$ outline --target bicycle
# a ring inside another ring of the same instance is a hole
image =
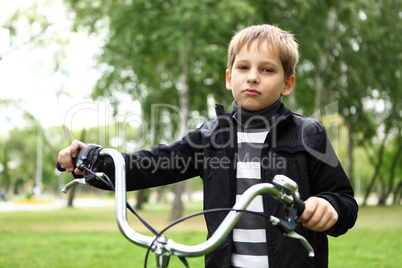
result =
[[[185,257],[197,257],[205,255],[213,251],[227,236],[235,226],[237,222],[244,213],[254,213],[269,218],[270,222],[278,228],[284,235],[299,240],[306,249],[309,257],[314,257],[314,250],[306,239],[294,231],[298,222],[298,218],[304,210],[304,202],[299,198],[298,185],[291,179],[283,175],[276,175],[272,183],[260,183],[253,186],[246,190],[241,197],[232,208],[227,208],[208,210],[193,214],[178,220],[164,229],[160,233],[156,230],[131,208],[127,202],[126,189],[125,162],[117,150],[109,148],[103,148],[97,145],[90,144],[84,147],[73,160],[76,167],[85,172],[84,176],[80,178],[76,178],[64,186],[62,190],[65,194],[73,187],[79,184],[87,184],[92,185],[99,180],[108,185],[115,192],[116,208],[116,219],[121,232],[128,240],[137,245],[148,249],[145,261],[146,268],[149,251],[152,251],[156,256],[157,268],[164,268],[168,267],[170,256],[178,256],[187,268],[188,266]],[[186,245],[177,243],[170,239],[167,239],[163,234],[166,230],[176,224],[194,216],[218,211],[227,211],[229,212],[213,235],[206,241],[197,245]],[[284,219],[280,219],[272,215],[267,215],[258,212],[248,211],[246,208],[256,196],[265,193],[269,194],[284,204],[287,217]],[[139,218],[139,219],[154,235],[153,237],[141,234],[135,231],[129,224],[127,218],[127,208]],[[98,167],[107,158],[112,159],[115,167],[115,186],[106,174],[97,171]],[[64,171],[58,163],[57,167],[60,171]]]

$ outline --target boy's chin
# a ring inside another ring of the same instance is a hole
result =
[[[245,106],[240,105],[242,108],[248,111],[252,112],[256,112],[261,110],[265,108],[261,108],[257,106],[249,105],[243,105]]]
[[[268,107],[270,105],[266,106],[259,104],[250,103],[246,103],[242,102],[244,103],[239,103],[238,102],[239,106],[248,111],[253,112],[259,111],[264,109]]]
[[[260,102],[260,101],[253,100],[249,99],[245,99],[247,100],[239,101],[236,100],[239,106],[248,111],[255,112],[263,110],[273,105],[277,100],[272,100],[268,101],[268,100]]]

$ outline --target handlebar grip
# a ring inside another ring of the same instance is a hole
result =
[[[59,170],[61,172],[67,171],[65,169],[61,167],[60,163],[57,161],[56,166],[57,170]]]
[[[56,166],[57,170],[61,171],[59,172],[63,172],[67,171],[65,169],[61,167],[60,163],[57,161]],[[72,161],[75,168],[76,166],[76,158],[72,158]]]
[[[304,201],[298,198],[295,198],[295,201],[294,206],[297,210],[297,216],[300,217],[304,211],[305,209],[305,205]]]

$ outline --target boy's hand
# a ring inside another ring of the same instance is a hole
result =
[[[70,146],[60,151],[58,155],[58,161],[61,167],[65,169],[66,169],[67,172],[72,172],[73,170],[75,174],[80,175],[84,175],[85,172],[81,171],[77,168],[76,167],[74,171],[74,167],[72,159],[73,158],[77,157],[78,153],[82,148],[86,146],[87,145],[82,142],[77,140],[74,140]]]
[[[317,197],[309,197],[305,202],[305,209],[300,219],[303,224],[303,226],[313,231],[320,232],[326,231],[330,228],[337,222],[338,218],[338,214],[332,205],[325,199]]]

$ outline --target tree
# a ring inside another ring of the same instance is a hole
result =
[[[208,106],[206,96],[211,96],[228,104],[231,97],[225,91],[226,46],[232,35],[232,31],[249,16],[253,14],[253,9],[243,2],[239,1],[159,1],[116,1],[112,2],[102,1],[95,5],[90,1],[68,1],[77,15],[77,25],[89,26],[91,32],[99,32],[104,29],[98,28],[102,23],[107,25],[108,37],[104,47],[104,51],[99,60],[105,71],[94,92],[95,97],[104,96],[116,103],[119,101],[113,97],[115,91],[122,91],[129,92],[133,98],[141,101],[145,118],[149,121],[152,114],[151,109],[155,103],[159,103],[172,105],[181,111],[180,116],[170,116],[168,129],[173,135],[166,132],[163,123],[157,125],[155,132],[158,138],[154,142],[165,141],[170,137],[176,138],[179,130],[183,132],[191,115],[196,111],[203,115],[207,114]],[[164,114],[172,112],[161,107],[154,116],[160,121]],[[178,184],[176,194],[179,199],[182,186]],[[180,209],[171,218],[177,218],[181,214]],[[180,206],[181,202],[176,199],[175,206]],[[233,17],[229,14],[238,14]]]
[[[261,12],[266,21],[277,24],[295,33],[300,43],[302,58],[297,70],[296,91],[297,107],[307,114],[324,109],[324,104],[338,101],[339,113],[348,128],[348,173],[353,184],[353,156],[354,146],[366,144],[366,148],[381,148],[371,153],[373,163],[378,171],[383,163],[381,149],[385,150],[388,145],[387,137],[394,137],[400,130],[401,115],[397,107],[401,107],[400,98],[400,50],[399,46],[400,36],[396,34],[400,27],[400,3],[396,1],[387,2],[379,1],[373,5],[372,1],[308,1],[310,2],[296,0],[279,3],[273,8],[264,5],[261,1]],[[375,109],[366,109],[369,103],[386,103],[386,109],[380,112],[385,116],[379,116]],[[371,191],[372,187],[380,176],[376,171],[367,189],[366,197]],[[376,140],[382,140],[383,146],[376,146],[372,142]],[[393,163],[397,163],[399,155],[395,154]],[[313,97],[315,105],[311,106]],[[310,14],[319,14],[314,17]],[[386,135],[390,131],[390,136]]]
[[[297,70],[297,79],[293,99],[285,100],[297,111],[309,115],[324,108],[329,104],[337,101],[339,116],[348,128],[348,172],[353,184],[354,172],[354,150],[357,145],[376,150],[372,152],[374,166],[380,166],[387,162],[396,168],[400,157],[394,153],[392,162],[380,159],[389,155],[388,145],[391,141],[397,144],[401,123],[400,104],[400,34],[400,1],[393,0],[372,2],[368,0],[348,1],[293,0],[289,1],[274,0],[212,1],[205,0],[194,3],[190,1],[97,1],[68,1],[76,14],[76,27],[88,27],[89,31],[105,37],[103,52],[98,58],[103,74],[94,91],[94,97],[105,97],[118,105],[117,92],[128,92],[133,98],[141,102],[145,120],[149,122],[154,115],[158,122],[155,127],[155,143],[168,142],[175,139],[182,128],[179,122],[185,122],[194,115],[206,116],[208,110],[207,95],[228,106],[232,98],[224,89],[224,70],[226,66],[226,47],[234,31],[251,24],[264,23],[275,24],[294,33],[299,41],[302,57]],[[386,175],[382,172],[374,172],[373,179],[365,185],[369,194],[375,185],[388,178],[394,177],[393,182],[381,184],[397,187],[398,176],[394,171]],[[377,121],[378,111],[367,106],[378,101],[386,104],[382,113],[385,117]],[[155,102],[168,104],[186,112],[183,116],[172,111],[171,106],[155,108]]]
[[[58,96],[62,94],[68,95],[63,90],[63,80],[59,78],[65,78],[69,75],[61,73],[66,70],[66,64],[62,65],[61,61],[65,59],[67,47],[70,43],[70,38],[74,33],[70,31],[64,31],[69,24],[67,20],[60,16],[64,10],[61,1],[25,1],[20,3],[7,5],[7,7],[0,10],[0,47],[0,61],[6,65],[8,61],[14,60],[14,54],[22,53],[27,53],[30,59],[36,59],[35,66],[35,70],[50,72],[54,83],[55,94]],[[32,116],[32,120],[22,125],[13,125],[14,121],[21,123],[21,120],[14,120],[22,114],[19,111],[15,112],[11,108],[7,107],[8,110],[1,110],[6,114],[12,114],[12,118],[8,121],[12,130],[0,141],[2,153],[4,148],[4,157],[0,157],[3,163],[4,182],[13,184],[12,179],[15,174],[10,174],[19,171],[15,168],[10,168],[6,163],[13,165],[16,159],[20,159],[18,150],[24,149],[27,150],[31,146],[24,148],[19,147],[17,143],[13,143],[13,148],[9,142],[19,138],[22,147],[28,139],[33,142],[33,134],[29,129],[34,128],[38,131],[38,128],[31,126],[33,124],[37,125],[39,120]],[[52,185],[52,190],[55,185],[54,178],[54,166],[57,155],[64,141],[62,133],[56,131],[52,128],[52,133],[57,132],[56,136],[51,136],[45,129],[42,133],[44,137],[42,174],[45,189]],[[21,177],[25,177],[30,179],[19,180],[31,184],[30,180],[32,175],[30,169],[22,169]],[[30,168],[36,156],[29,159],[25,158],[21,159],[20,165],[26,165]],[[46,58],[35,58],[31,56],[41,52],[46,49],[46,53],[51,59]],[[19,108],[23,113],[27,112],[22,101],[18,101]],[[2,90],[15,90],[15,85],[2,86]],[[22,129],[27,131],[25,140],[22,139],[20,132]],[[51,140],[58,144],[49,144]],[[43,68],[43,64],[51,69]],[[26,74],[20,74],[23,78]]]
[[[370,114],[370,119],[375,125],[374,135],[370,139],[366,139],[362,141],[369,155],[373,156],[371,161],[375,168],[375,172],[366,188],[364,204],[372,190],[377,181],[381,189],[380,202],[384,202],[385,198],[390,191],[387,187],[395,188],[395,169],[400,161],[400,153],[390,154],[392,160],[390,168],[384,172],[383,166],[386,165],[387,148],[393,139],[395,145],[400,149],[399,137],[401,130],[402,120],[400,110],[402,104],[401,95],[400,77],[402,72],[400,64],[401,53],[399,44],[402,40],[401,36],[396,33],[402,30],[401,22],[402,18],[399,11],[402,7],[400,1],[388,1],[387,3],[383,2],[378,2],[363,10],[365,19],[362,23],[362,38],[361,47],[364,57],[367,61],[363,68],[366,72],[361,74],[367,82],[368,96],[362,100],[366,106],[365,112]],[[385,178],[389,177],[389,183],[384,183]]]
[[[3,169],[0,174],[2,178],[0,186],[5,188],[6,191],[12,191],[14,194],[18,194],[21,186],[28,181],[35,177],[36,164],[31,159],[36,159],[36,142],[37,126],[35,117],[25,109],[24,109],[20,100],[0,99],[0,105],[4,114],[5,123],[9,128],[11,130],[0,139],[1,149],[0,159]],[[20,118],[26,127],[22,129],[12,123],[16,116]]]

